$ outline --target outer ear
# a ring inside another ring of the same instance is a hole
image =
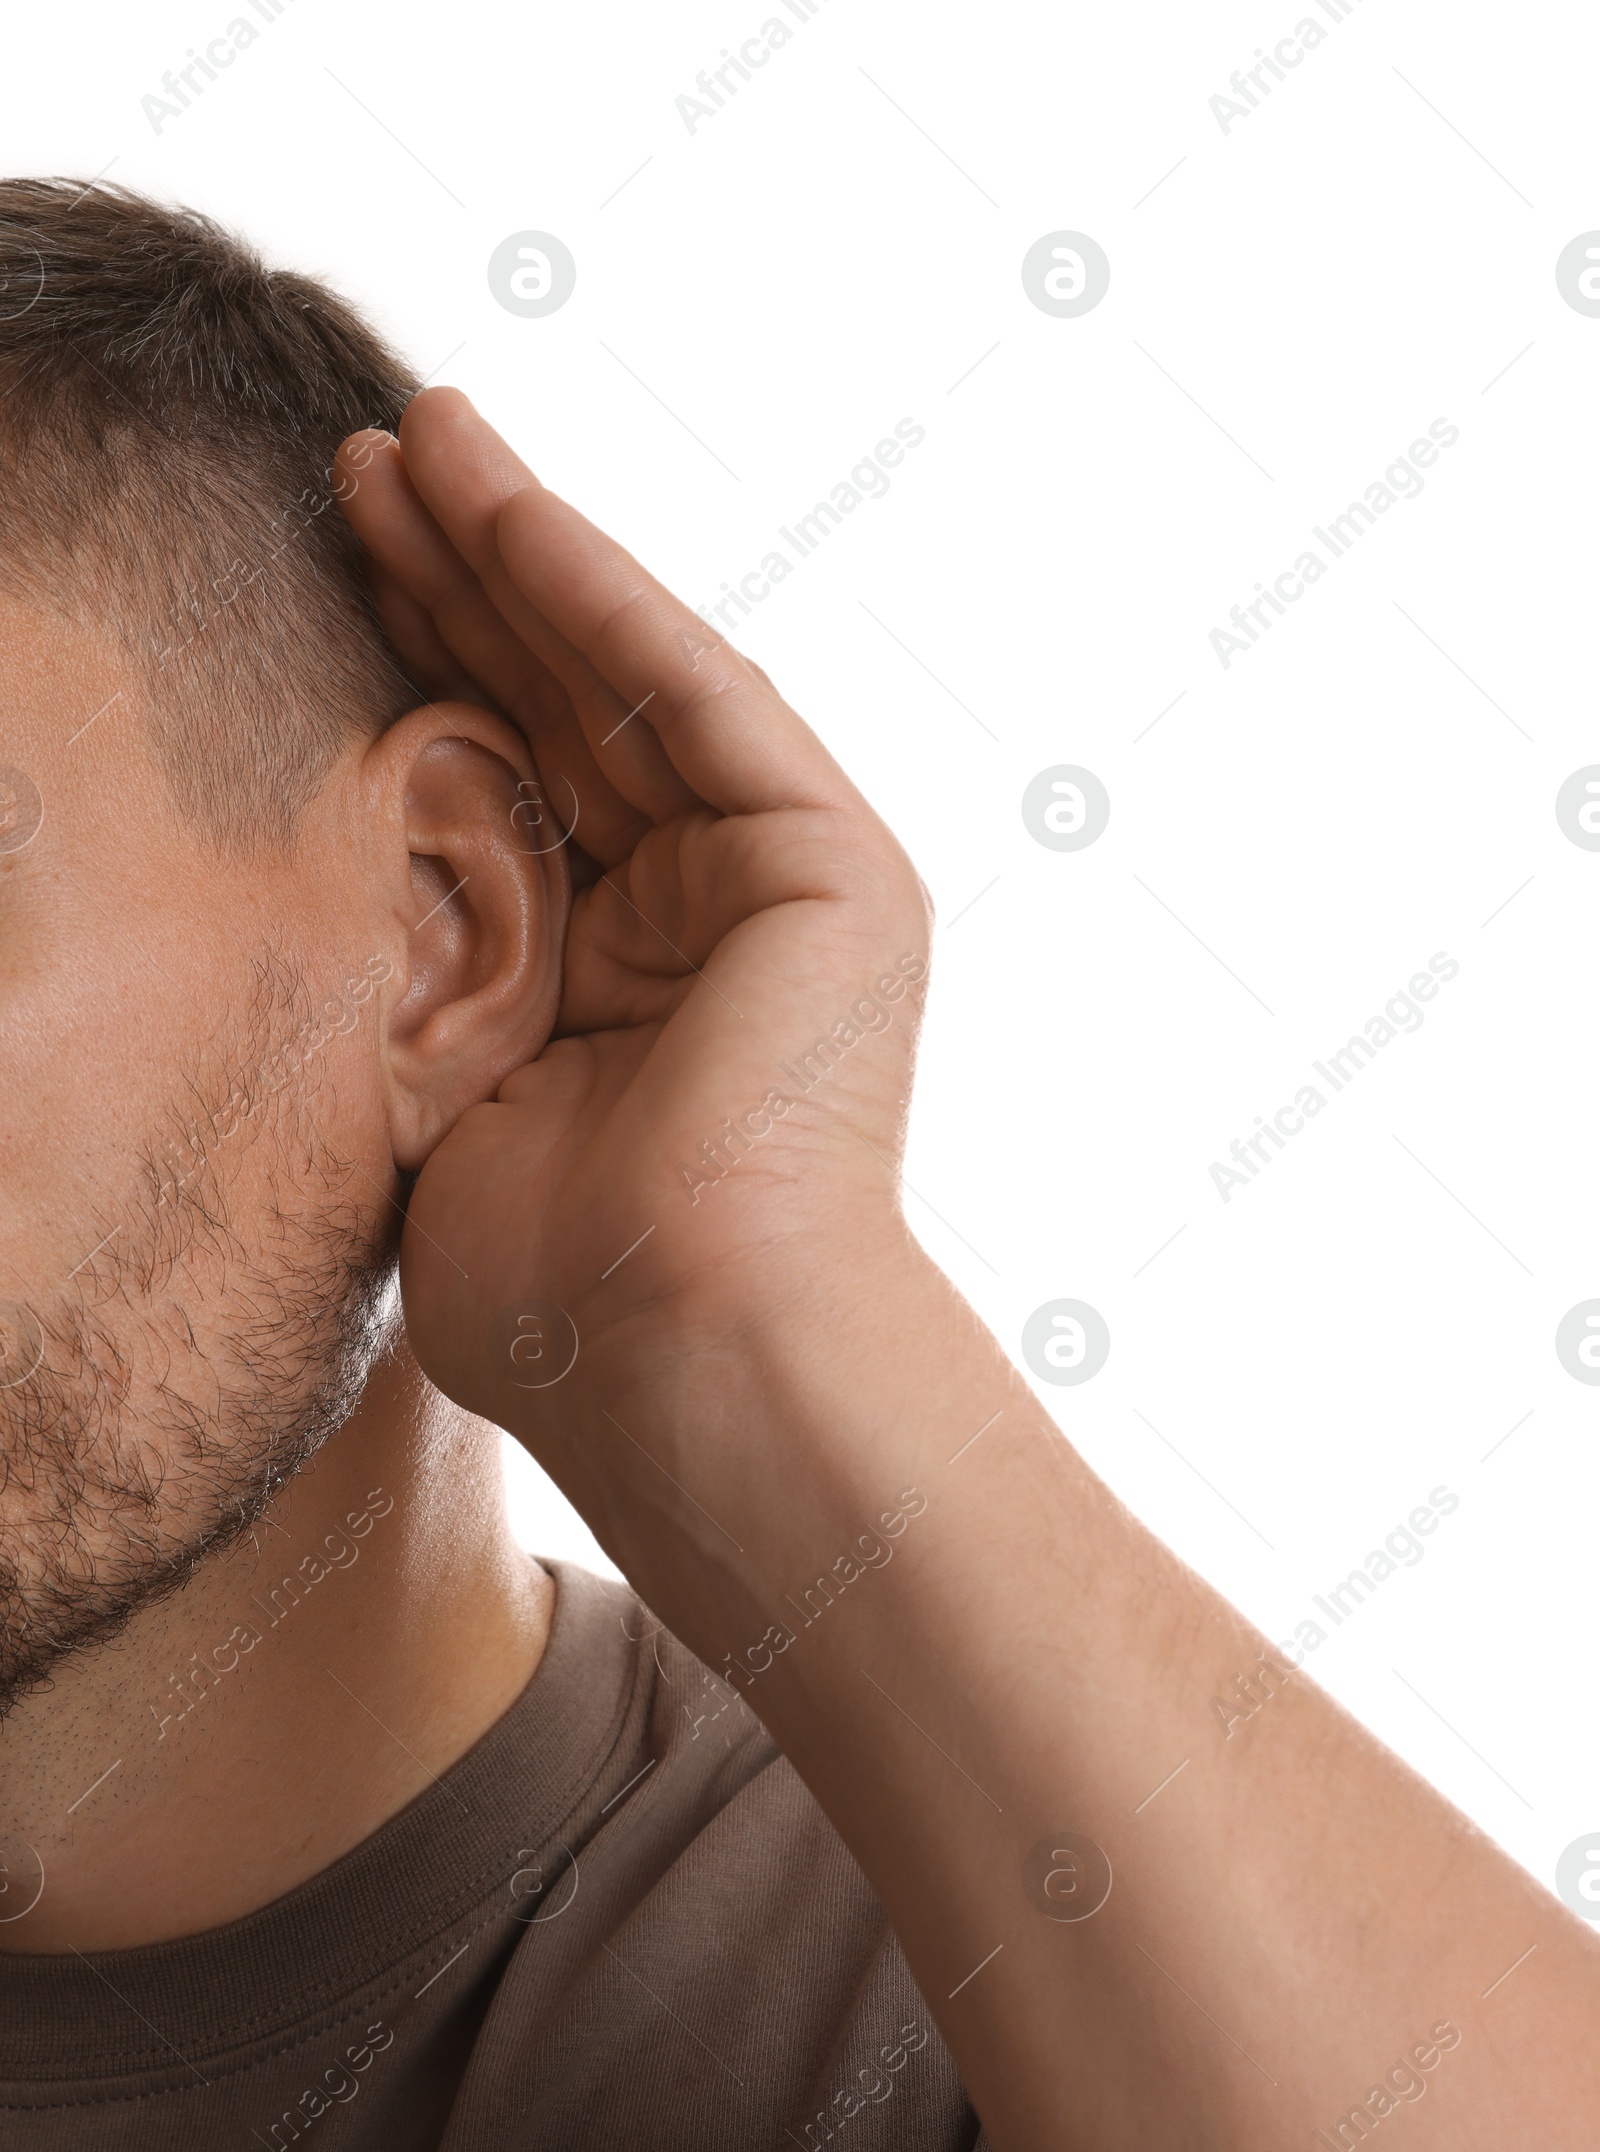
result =
[[[376,839],[381,904],[391,910],[395,945],[404,951],[380,1039],[385,1101],[396,1166],[414,1173],[468,1107],[492,1097],[509,1074],[535,1057],[549,1037],[559,1002],[570,889],[564,846],[542,841],[553,822],[529,803],[542,800],[536,768],[523,735],[503,719],[471,704],[451,702],[418,707],[390,727],[368,748],[361,771],[366,826]]]

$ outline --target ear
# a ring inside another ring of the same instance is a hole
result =
[[[392,944],[404,950],[379,1040],[386,1105],[395,1164],[414,1173],[468,1107],[494,1096],[505,1077],[534,1058],[548,1039],[557,1012],[570,893],[565,847],[544,834],[555,831],[527,742],[515,728],[489,711],[464,703],[438,703],[412,710],[378,737],[366,752],[361,772],[365,826],[376,841],[381,903],[394,925]]]

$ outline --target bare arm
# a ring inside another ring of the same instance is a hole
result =
[[[898,846],[773,686],[522,466],[455,392],[435,391],[363,468],[346,509],[370,550],[392,632],[433,694],[477,693],[525,725],[545,780],[541,843],[572,827],[580,866],[556,1038],[438,1147],[416,1187],[402,1261],[408,1319],[419,1358],[449,1395],[515,1431],[568,1493],[645,1599],[773,1730],[879,1891],[995,2147],[1230,2147],[1357,2143],[1395,2114],[1413,2146],[1587,2145],[1600,2104],[1600,1944],[1186,1570],[1099,1484],[901,1221],[894,1187],[929,931],[923,892]],[[1274,1703],[1224,1742],[1210,1700],[1267,1659]]]

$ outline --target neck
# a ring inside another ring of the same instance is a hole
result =
[[[243,1916],[327,1867],[415,1797],[500,1717],[532,1675],[544,1648],[554,1596],[548,1578],[511,1540],[503,1506],[499,1431],[459,1411],[428,1386],[404,1343],[376,1371],[356,1412],[238,1546],[205,1562],[176,1596],[139,1614],[116,1642],[65,1661],[0,1724],[0,1949],[33,1953],[124,1948],[199,1932]]]

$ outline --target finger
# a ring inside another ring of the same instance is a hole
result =
[[[559,1026],[576,1032],[611,1029],[665,1016],[731,933],[751,917],[803,895],[824,895],[835,882],[836,832],[804,809],[753,816],[722,816],[703,808],[697,815],[651,829],[625,864],[574,899]]]
[[[392,436],[367,436],[345,443],[339,454],[353,465],[365,453],[357,484],[343,499],[345,514],[371,556],[431,615],[439,635],[466,670],[489,690],[501,707],[538,724],[561,691],[488,600],[477,577],[417,495],[406,470],[400,445]]]
[[[493,707],[491,698],[465,671],[439,635],[432,616],[373,556],[364,553],[365,570],[382,625],[401,663],[404,679],[419,701],[466,700]]]
[[[458,390],[437,390],[416,398],[402,421],[401,438],[407,473],[421,500],[521,642],[560,680],[569,699],[559,718],[579,728],[600,769],[623,796],[656,821],[667,820],[700,804],[649,727],[634,724],[634,701],[625,700],[528,600],[505,571],[496,536],[497,518],[509,498],[538,480]]]
[[[357,482],[343,498],[346,511],[382,581],[374,586],[386,615],[435,696],[448,691],[435,684],[464,673],[479,685],[471,700],[487,699],[520,723],[530,742],[553,809],[568,829],[581,822],[588,847],[607,864],[625,857],[649,820],[620,794],[600,770],[579,726],[572,721],[567,691],[512,630],[412,486],[398,443],[389,436],[356,436],[340,450]]]
[[[678,772],[699,797],[726,814],[747,814],[792,805],[831,807],[860,804],[859,796],[815,734],[734,648],[656,580],[633,557],[559,497],[537,484],[515,495],[501,511],[497,533],[506,568],[525,598],[616,688],[660,739]]]
[[[619,719],[611,696],[600,692],[601,716],[610,727],[602,746],[659,696],[664,707],[633,728],[637,740],[663,737],[668,723],[681,740],[670,750],[673,766],[701,798],[695,748],[712,744],[714,752],[698,758],[712,781],[733,785],[746,804],[780,805],[804,775],[818,804],[860,800],[821,744],[766,680],[606,536],[546,489],[457,390],[424,391],[407,409],[401,435],[408,469],[424,498],[505,615],[567,685],[582,719],[598,681],[629,706]],[[540,555],[541,521],[568,544],[561,558]],[[491,544],[485,513],[498,501],[499,556]],[[506,557],[505,534],[518,535],[518,562]]]

